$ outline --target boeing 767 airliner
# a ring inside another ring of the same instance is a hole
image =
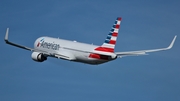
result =
[[[120,28],[120,24],[122,19],[121,17],[118,17],[115,22],[110,31],[110,32],[102,45],[100,46],[72,41],[57,38],[47,37],[41,37],[36,40],[34,44],[34,48],[31,48],[24,46],[8,41],[8,37],[9,29],[8,27],[6,33],[5,37],[5,41],[6,43],[23,49],[32,51],[32,56],[31,54],[32,59],[38,62],[42,62],[48,59],[46,58],[48,57],[52,57],[72,61],[90,64],[94,64],[95,65],[104,63],[110,61],[115,60],[115,59],[127,56],[134,56],[145,55],[149,52],[153,52],[171,49],[176,39],[176,35],[174,38],[171,43],[167,48],[163,48],[147,50],[132,51],[122,52],[114,52],[115,47],[118,34]]]

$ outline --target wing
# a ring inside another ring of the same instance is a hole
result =
[[[66,60],[70,60],[71,61],[76,60],[75,56],[70,52],[65,51],[61,51],[59,53],[55,53],[54,56],[54,57]]]
[[[11,45],[17,47],[27,50],[33,51],[35,49],[31,48],[25,46],[19,45],[15,43],[13,43],[9,41],[8,40],[9,28],[7,28],[5,37],[5,41],[6,43]]]
[[[65,52],[53,53],[46,51],[35,49],[31,48],[21,45],[11,42],[8,40],[9,30],[9,28],[7,28],[6,32],[5,39],[4,39],[6,43],[16,47],[31,51],[42,53],[44,53],[42,54],[46,56],[46,57],[50,56],[51,57],[59,58],[69,60],[75,60],[75,58],[71,53]]]
[[[134,56],[145,55],[149,55],[147,53],[151,52],[155,52],[160,51],[171,49],[173,46],[177,36],[175,36],[171,43],[168,47],[164,48],[155,49],[145,50],[134,51],[122,52],[115,52],[116,55],[121,58],[121,57],[130,56]]]

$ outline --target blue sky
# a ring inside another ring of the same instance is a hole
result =
[[[180,7],[180,1],[176,0],[153,0],[149,1],[133,0],[108,0],[110,1],[94,0],[41,0],[32,1],[17,0],[1,0],[0,7],[0,23],[0,36],[1,40],[0,44],[1,48],[0,69],[0,101],[60,101],[58,100],[67,101],[145,101],[180,101],[180,79],[180,69],[179,56],[180,48],[179,46],[180,42],[178,36],[173,48],[171,50],[153,53],[147,56],[129,57],[122,58],[111,62],[96,66],[70,62],[56,59],[48,58],[48,61],[41,63],[37,63],[31,59],[31,52],[7,45],[4,41],[5,31],[8,26],[10,29],[10,34],[9,39],[14,42],[25,45],[29,47],[33,47],[34,41],[41,36],[47,36],[56,37],[93,44],[101,45],[105,39],[115,20],[119,16],[123,17],[115,51],[124,51],[159,48],[168,46],[175,35],[180,36],[180,15],[179,11]]]

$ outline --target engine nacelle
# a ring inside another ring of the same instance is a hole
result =
[[[47,60],[47,57],[42,54],[44,53],[34,52],[33,52],[31,56],[33,60],[39,62],[44,62],[42,61]]]

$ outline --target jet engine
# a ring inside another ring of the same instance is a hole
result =
[[[42,62],[48,59],[47,58],[47,57],[42,54],[44,53],[34,52],[33,52],[31,56],[33,60],[38,62]]]

